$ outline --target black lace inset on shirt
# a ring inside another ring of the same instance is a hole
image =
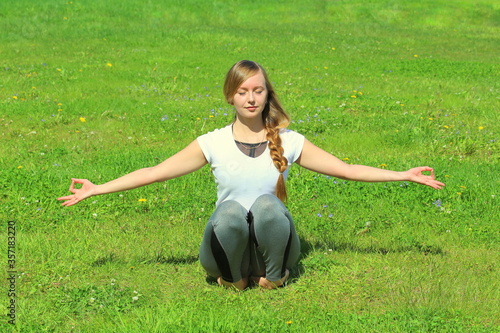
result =
[[[235,142],[240,150],[241,151],[245,154],[250,157],[255,158],[261,155],[266,150],[267,142],[267,141],[259,143],[243,143],[236,140],[235,141]]]

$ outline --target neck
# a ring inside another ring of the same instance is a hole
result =
[[[234,138],[239,141],[247,143],[259,143],[265,141],[267,132],[266,133],[265,127],[262,120],[258,121],[252,121],[254,122],[249,121],[243,122],[238,119],[236,119],[232,126],[233,134]]]

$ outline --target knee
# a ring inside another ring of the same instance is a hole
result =
[[[212,218],[212,222],[215,232],[223,230],[226,230],[232,233],[248,233],[247,216],[247,212],[245,208],[238,203],[234,201],[226,201],[221,203],[217,209],[217,214]]]
[[[286,216],[286,209],[283,204],[275,195],[266,194],[259,197],[255,202],[250,209],[256,220],[262,221],[266,221],[279,219]]]
[[[268,211],[266,210],[275,211],[279,211],[284,209],[284,206],[280,199],[279,200],[276,196],[269,194],[265,194],[258,197],[252,206],[251,210],[262,211]]]

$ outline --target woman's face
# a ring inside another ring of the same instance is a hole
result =
[[[242,83],[233,98],[233,105],[235,108],[238,116],[247,119],[251,119],[261,117],[262,112],[267,103],[267,97],[268,93],[265,79],[263,74],[259,71],[259,72]]]

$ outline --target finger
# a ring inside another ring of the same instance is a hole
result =
[[[73,195],[68,195],[70,196],[66,196],[57,198],[57,200],[61,201],[64,200],[71,200],[73,197]]]
[[[433,169],[431,169],[431,175],[432,179],[436,180],[434,179],[436,179],[435,174]]]
[[[79,201],[75,198],[73,198],[69,200],[64,202],[63,204],[62,202],[62,206],[69,207],[67,206],[71,206],[78,203]]]
[[[62,206],[63,206],[67,207],[72,205],[75,204],[69,201],[67,201],[63,203],[62,202]]]
[[[445,186],[445,184],[444,183],[435,181],[428,185],[434,188],[435,189],[443,189],[441,188]]]
[[[72,178],[72,180],[69,190],[70,192],[74,193],[75,188],[74,187],[75,182]]]

